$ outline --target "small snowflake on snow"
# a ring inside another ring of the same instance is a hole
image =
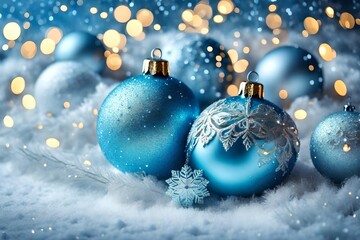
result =
[[[208,185],[209,181],[204,178],[202,170],[196,170],[192,171],[191,166],[186,165],[179,171],[172,170],[172,177],[166,180],[166,182],[169,186],[168,190],[167,190],[166,194],[173,198],[171,199],[177,203],[186,208],[191,207],[195,203],[203,203],[204,198],[210,195],[206,187]]]

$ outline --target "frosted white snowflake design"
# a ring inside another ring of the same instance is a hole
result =
[[[229,150],[237,140],[241,139],[247,151],[254,145],[260,158],[259,163],[259,167],[271,161],[272,157],[275,157],[279,165],[276,171],[282,170],[285,174],[288,166],[288,162],[291,158],[293,153],[293,147],[298,154],[299,148],[299,140],[297,134],[297,129],[294,122],[286,113],[280,114],[271,106],[264,104],[260,104],[256,109],[250,110],[251,104],[251,98],[248,98],[245,107],[242,103],[235,101],[231,101],[225,103],[226,99],[221,100],[213,104],[206,109],[195,122],[192,127],[187,142],[188,158],[199,140],[205,147],[216,135],[222,143],[225,150]]]
[[[328,144],[331,145],[332,149],[334,149],[340,145],[342,146],[343,144],[348,143],[346,144],[356,145],[360,140],[358,136],[359,135],[357,131],[352,130],[348,131],[342,129],[338,126],[333,127],[336,128],[336,131],[334,131],[328,132],[328,135],[331,136],[327,141]]]
[[[182,167],[181,171],[177,171],[173,170],[172,173],[172,177],[166,180],[166,182],[169,186],[169,187],[166,193],[168,195],[177,203],[186,208],[191,207],[195,203],[203,203],[204,198],[210,195],[206,187],[208,185],[209,181],[204,178],[202,170],[196,170],[192,171],[191,167],[186,164],[186,165]]]

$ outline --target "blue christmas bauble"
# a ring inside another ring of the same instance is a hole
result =
[[[173,42],[170,46],[164,53],[173,63],[176,67],[172,72],[173,76],[181,79],[193,91],[199,102],[201,109],[204,109],[212,103],[228,95],[227,94],[227,88],[234,80],[232,63],[228,54],[224,47],[219,43],[211,38],[203,37],[198,37],[196,40],[187,38],[178,40],[176,42],[177,47],[175,49]]]
[[[270,101],[281,107],[288,108],[295,99],[302,96],[319,97],[322,95],[323,87],[323,76],[321,67],[315,57],[307,51],[299,47],[286,46],[275,49],[266,54],[257,64],[255,71],[261,76],[261,80],[267,90],[266,94],[266,98]]]
[[[205,178],[209,180],[209,189],[221,195],[237,195],[245,197],[260,193],[281,183],[293,168],[296,161],[299,149],[299,141],[295,124],[287,113],[272,103],[257,96],[251,96],[250,87],[244,87],[243,82],[240,88],[244,90],[240,96],[232,97],[217,101],[204,110],[194,123],[188,138],[187,151],[189,164],[195,169],[203,170]],[[250,83],[257,88],[258,84]],[[250,97],[245,95],[248,90]]]
[[[80,31],[70,33],[63,37],[57,46],[55,52],[55,61],[75,61],[83,63],[87,66],[92,70],[96,72],[102,72],[105,68],[105,59],[104,55],[105,49],[101,41],[95,36],[89,33]]]
[[[95,92],[96,87],[100,80],[99,76],[84,65],[80,63],[70,61],[66,62],[55,62],[44,70],[39,77],[36,82],[34,91],[38,109],[41,114],[46,114],[50,113],[55,116],[60,114],[66,108],[74,109],[80,106],[88,95]]]
[[[173,169],[180,169],[185,161],[185,152],[186,138],[191,126],[199,111],[195,97],[189,88],[182,82],[163,73],[164,68],[161,67],[154,70],[155,74],[150,71],[146,71],[142,75],[136,76],[124,81],[110,93],[104,101],[99,112],[97,124],[97,132],[99,145],[107,159],[116,167],[124,172],[143,172],[161,178],[166,178],[170,176]],[[155,65],[159,65],[158,60],[150,59]],[[160,75],[155,72],[160,70]]]
[[[360,176],[360,113],[353,111],[343,111],[332,114],[321,121],[314,131],[311,138],[310,145],[310,151],[312,160],[315,167],[322,175],[330,179],[336,183],[339,183],[355,175]]]

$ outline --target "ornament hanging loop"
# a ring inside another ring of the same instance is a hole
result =
[[[160,60],[162,57],[162,52],[160,48],[154,48],[151,52],[151,57],[152,59],[156,59]]]
[[[259,81],[259,77],[258,73],[254,71],[250,71],[247,76],[247,81],[250,82],[257,82]]]

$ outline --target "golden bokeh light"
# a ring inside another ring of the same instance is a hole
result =
[[[269,11],[272,12],[276,11],[277,7],[275,4],[271,4],[268,8]]]
[[[108,13],[106,12],[101,12],[100,16],[102,19],[106,19],[108,17]]]
[[[35,43],[32,41],[27,41],[22,45],[20,50],[21,54],[24,58],[31,59],[35,56],[37,51],[37,47]]]
[[[349,152],[351,149],[350,145],[346,144],[344,144],[343,149],[344,152]]]
[[[143,27],[147,27],[151,25],[153,22],[154,18],[153,13],[149,10],[144,8],[139,10],[136,15],[136,19],[140,21],[143,26]]]
[[[67,109],[71,107],[71,103],[67,101],[66,100],[63,104],[63,106],[66,110]]]
[[[6,24],[3,29],[3,33],[4,37],[8,40],[15,40],[19,38],[21,34],[21,29],[18,23],[14,22],[10,22]]]
[[[234,65],[234,71],[238,73],[242,73],[245,72],[249,64],[249,62],[245,59],[241,59],[237,61]]]
[[[238,87],[236,85],[232,84],[228,86],[227,90],[227,94],[230,96],[237,96],[238,94]]]
[[[342,14],[341,12],[339,23],[344,29],[350,29],[354,28],[355,23],[355,19],[354,18],[351,14],[347,12],[343,12]]]
[[[306,119],[307,115],[307,112],[306,111],[302,109],[299,109],[294,112],[294,117],[298,120],[302,120]]]
[[[49,38],[44,38],[46,39],[43,39],[40,45],[40,49],[43,54],[48,55],[54,52],[56,44],[55,44],[54,40],[53,40]]]
[[[281,99],[285,99],[288,98],[288,93],[285,89],[281,89],[279,92],[279,94],[278,94]]]
[[[14,122],[13,118],[7,115],[3,118],[3,123],[5,127],[10,128],[12,128],[14,126]]]
[[[210,19],[211,19],[213,13],[212,10],[211,6],[206,2],[201,1],[195,6],[194,10],[195,14],[199,15],[201,18]]]
[[[334,9],[331,7],[326,7],[325,12],[328,17],[333,18],[334,16]]]
[[[178,26],[178,28],[181,32],[182,31],[186,30],[186,24],[182,23],[181,22]]]
[[[114,12],[114,16],[117,21],[121,23],[124,23],[128,21],[131,17],[131,11],[128,7],[124,5],[121,5],[116,8],[115,8]]]
[[[319,53],[322,58],[326,61],[330,61],[334,58],[334,54],[333,50],[330,45],[326,43],[322,43],[319,47]]]
[[[60,147],[60,141],[57,139],[52,137],[47,139],[46,138],[46,142],[45,140],[47,146],[49,146],[51,148],[56,148]]]
[[[340,80],[336,80],[334,83],[334,88],[337,94],[341,96],[346,96],[347,92],[347,88],[345,83],[343,82],[345,81]]]
[[[280,39],[276,37],[273,37],[272,40],[273,44],[278,45],[280,43]]]
[[[194,12],[192,10],[188,9],[184,11],[181,16],[183,21],[186,22],[190,22],[192,21],[194,16]]]
[[[154,30],[158,31],[161,30],[161,25],[159,24],[155,24],[154,26]]]
[[[49,28],[46,34],[46,37],[52,39],[55,43],[55,44],[59,43],[63,35],[62,31],[61,29],[56,27],[51,27],[53,28]]]
[[[230,0],[220,0],[217,6],[219,13],[224,14],[226,15],[231,13],[234,9],[234,3]]]
[[[113,53],[109,55],[106,60],[106,65],[107,63],[108,68],[114,71],[118,70],[118,68],[119,70],[122,64],[122,60],[120,56],[121,55],[115,54],[117,53]]]
[[[61,11],[66,12],[68,9],[69,8],[65,5],[61,5],[60,8]]]
[[[36,105],[36,101],[34,97],[32,95],[28,94],[27,94],[23,96],[22,100],[22,104],[25,109],[30,110],[35,109]]]
[[[246,46],[243,48],[243,53],[246,54],[248,54],[250,52],[250,48]]]
[[[235,64],[233,63],[237,62],[238,58],[238,52],[234,49],[230,49],[228,52],[228,54],[230,58],[232,63]]]
[[[217,23],[222,23],[224,20],[223,16],[219,15],[215,15],[213,19],[214,22]]]
[[[26,85],[25,80],[23,77],[16,77],[12,80],[11,85],[11,89],[12,93],[17,95],[21,94],[24,90]]]
[[[110,48],[112,48],[116,47],[120,45],[121,40],[119,32],[113,29],[110,29],[106,31],[103,36],[103,41],[106,46]]]
[[[126,28],[127,33],[132,37],[136,37],[140,35],[142,33],[143,29],[143,27],[140,21],[135,19],[132,19],[127,23]]]
[[[279,15],[275,13],[272,13],[268,14],[266,18],[266,22],[267,26],[271,29],[275,29],[281,27],[282,23],[282,19],[281,19],[280,15]]]
[[[121,33],[120,34],[120,42],[118,46],[117,46],[119,50],[123,49],[126,45],[127,41],[127,39],[125,35]]]
[[[315,18],[311,17],[306,17],[304,20],[304,27],[308,33],[313,35],[317,33],[318,33],[319,29],[319,24]]]
[[[99,10],[95,7],[91,7],[90,10],[91,15],[92,14],[96,14],[98,11]]]
[[[308,67],[309,71],[314,71],[315,67],[313,65],[309,65]]]
[[[28,29],[29,29],[31,25],[30,22],[27,21],[23,23],[23,28],[27,30]]]
[[[306,38],[309,36],[309,33],[305,30],[302,31],[302,36]]]

